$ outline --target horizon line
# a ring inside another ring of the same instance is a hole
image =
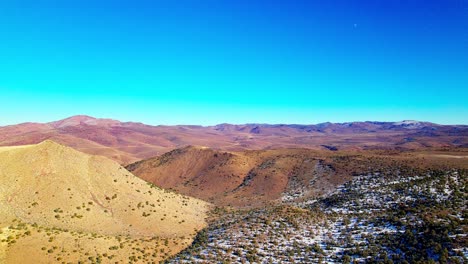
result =
[[[234,123],[224,122],[218,123],[210,125],[194,124],[187,123],[173,124],[152,124],[139,121],[124,121],[117,119],[109,117],[97,117],[85,114],[76,114],[61,119],[43,122],[37,121],[29,121],[10,124],[0,124],[0,127],[12,126],[26,124],[47,124],[51,123],[58,122],[76,117],[81,117],[99,120],[111,120],[116,121],[122,123],[138,123],[151,126],[191,126],[208,127],[212,127],[222,125],[285,125],[289,126],[294,125],[301,125],[305,126],[325,124],[329,123],[332,124],[340,124],[363,123],[390,123],[409,122],[428,123],[436,125],[445,126],[467,126],[468,124],[444,124],[428,121],[417,120],[409,119],[388,121],[376,120],[357,120],[342,122],[338,122],[328,121],[316,123],[279,123],[257,122]]]

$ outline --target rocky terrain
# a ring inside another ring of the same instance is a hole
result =
[[[215,212],[209,227],[200,232],[192,246],[166,263],[418,263],[468,263],[467,220],[468,214],[466,201],[468,182],[468,171],[464,169],[440,170],[417,170],[402,168],[389,170],[354,176],[353,180],[338,187],[334,192],[316,200],[294,205],[283,205],[251,210],[240,210],[228,211],[221,209]]]
[[[371,168],[377,169],[381,168],[390,169],[401,166],[410,166],[416,168],[446,168],[466,166],[468,159],[467,152],[460,148],[458,152],[444,152],[447,157],[440,157],[440,152],[359,151],[321,151],[306,149],[289,149],[255,150],[236,152],[219,151],[204,147],[188,147],[174,150],[162,155],[135,163],[125,167],[139,177],[158,186],[211,202],[219,206],[244,207],[257,207],[279,202],[290,203],[298,203],[318,198],[335,190],[337,186],[351,180],[352,176],[367,172]]]

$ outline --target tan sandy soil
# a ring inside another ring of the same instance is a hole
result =
[[[167,253],[160,252],[154,256],[144,256],[148,260],[155,260],[163,258],[180,250],[192,239],[196,231],[205,226],[205,213],[208,209],[208,204],[202,201],[163,190],[153,186],[134,176],[119,164],[104,157],[88,155],[50,141],[46,141],[36,145],[0,148],[0,228],[2,228],[0,252],[4,252],[1,258],[8,263],[47,263],[56,258],[75,260],[84,260],[90,256],[94,257],[112,254],[123,261],[136,254],[144,255],[149,252],[154,253],[155,242],[159,243],[157,247]],[[125,249],[110,249],[119,238],[128,245]],[[141,248],[147,248],[144,253],[130,247],[139,243]],[[53,241],[45,243],[51,236]],[[53,254],[47,251],[52,247]],[[19,223],[21,228],[15,228]],[[44,245],[47,250],[41,250]],[[167,238],[167,245],[163,244]]]

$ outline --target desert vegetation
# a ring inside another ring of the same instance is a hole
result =
[[[211,225],[197,235],[193,245],[168,262],[175,263],[353,263],[466,263],[468,254],[467,245],[466,201],[468,177],[466,169],[438,170],[428,170],[422,173],[394,168],[392,170],[375,172],[364,175],[357,175],[349,182],[340,186],[336,191],[316,200],[294,205],[290,204],[258,209],[227,211],[221,208],[215,211]]]
[[[468,164],[461,158],[466,152],[394,152],[376,150],[363,152],[329,151],[316,151],[304,149],[286,149],[238,152],[227,152],[198,147],[191,147],[175,150],[163,156],[134,164],[129,169],[176,173],[172,178],[165,174],[166,183],[175,183],[173,190],[163,189],[154,182],[146,182],[136,177],[120,165],[103,157],[90,156],[50,141],[23,147],[0,148],[0,176],[4,187],[0,191],[0,263],[156,263],[161,261],[169,263],[457,263],[467,263],[467,249],[466,200]],[[208,201],[213,200],[216,205],[207,216],[209,205],[201,200],[192,198],[187,194],[199,194],[204,192]],[[211,188],[217,182],[218,186]]]
[[[162,189],[137,178],[118,164],[103,157],[90,156],[47,140],[40,144],[0,151],[0,179],[3,186],[0,190],[0,263],[113,263],[156,262],[171,256],[189,245],[198,230],[205,226],[205,213],[208,209],[207,203]],[[24,254],[27,247],[29,254]]]

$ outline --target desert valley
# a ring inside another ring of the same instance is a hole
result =
[[[417,121],[385,122],[328,123],[315,125],[269,125],[263,124],[200,126],[156,126],[83,116],[74,116],[63,120],[49,123],[29,123],[0,127],[0,263],[306,263],[428,263],[435,261],[442,263],[466,263],[468,255],[467,195],[468,179],[468,126],[460,125],[449,126]]]
[[[177,1],[139,0],[98,1],[0,0],[0,264],[193,264],[290,264],[301,263],[468,264],[468,0],[330,0],[185,0]]]

